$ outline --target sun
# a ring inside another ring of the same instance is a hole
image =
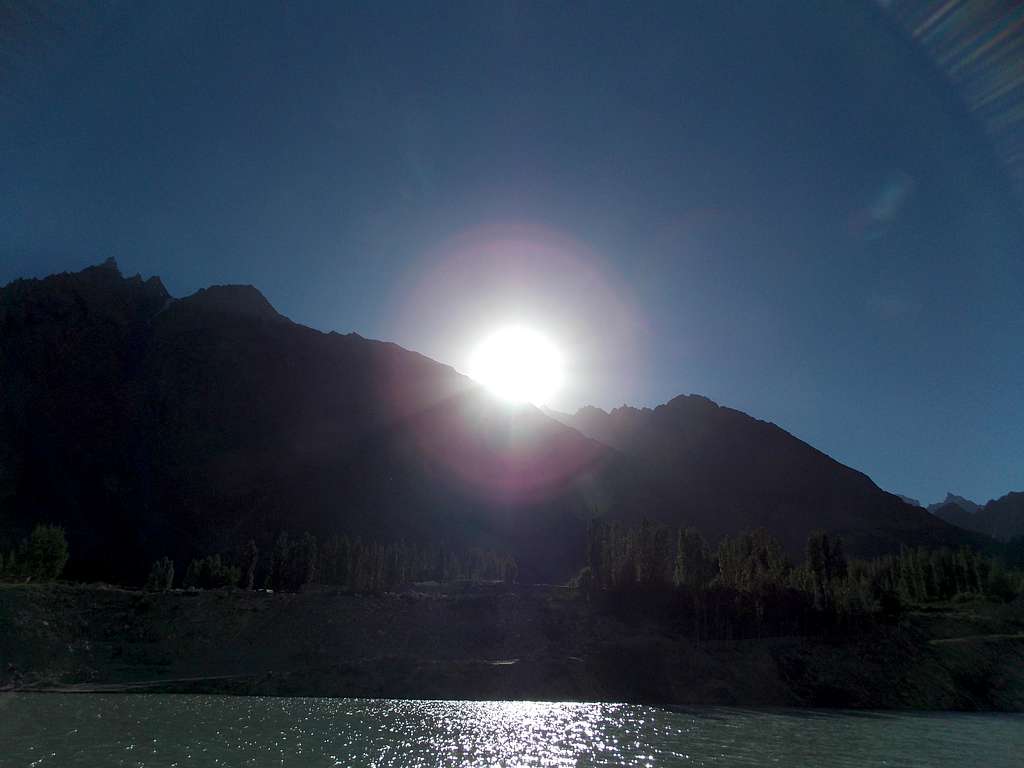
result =
[[[557,347],[544,335],[524,326],[511,325],[499,329],[486,337],[474,348],[469,360],[468,375],[503,399],[514,402],[528,402],[538,406],[548,403],[563,382],[563,362]]]

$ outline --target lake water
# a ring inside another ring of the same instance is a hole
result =
[[[0,694],[0,766],[535,766],[956,766],[1024,766],[1024,715],[871,713],[810,710],[762,710],[711,708],[678,712],[633,705],[523,702],[463,702],[117,694]]]

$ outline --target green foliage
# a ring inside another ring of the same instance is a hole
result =
[[[595,588],[627,590],[639,587],[650,590],[656,590],[669,587],[673,584],[676,556],[675,534],[671,529],[645,520],[636,530],[594,519],[588,525],[586,550]]]
[[[62,528],[56,525],[36,525],[28,539],[24,539],[16,548],[9,551],[5,557],[0,556],[0,578],[12,581],[25,582],[51,582],[59,577],[68,562],[68,541]]]
[[[680,529],[677,537],[674,576],[673,580],[675,585],[693,589],[704,589],[717,572],[717,565],[712,558],[705,541],[698,531],[692,528]]]
[[[836,594],[847,575],[847,564],[843,550],[841,539],[835,538],[830,539],[827,533],[819,531],[810,535],[806,545],[806,567],[816,607],[820,609],[830,607],[835,604]]]
[[[1014,598],[1020,589],[1019,584],[1015,584],[1010,575],[999,561],[994,561],[989,569],[985,579],[984,590],[986,595],[1008,602]]]
[[[250,539],[242,550],[240,566],[241,579],[239,586],[247,590],[252,590],[255,585],[255,576],[259,558],[259,550],[254,540]]]
[[[636,555],[636,575],[637,583],[647,588],[657,588],[669,586],[673,583],[673,575],[675,562],[675,543],[672,533],[667,527],[653,524],[645,520],[636,535],[634,548]]]
[[[274,590],[295,591],[307,584],[321,584],[355,592],[379,592],[397,589],[414,582],[427,581],[445,582],[456,581],[501,581],[514,584],[518,575],[518,566],[511,556],[476,548],[463,551],[450,550],[440,545],[417,545],[401,542],[383,544],[335,535],[320,544],[309,532],[293,541],[285,531],[278,536],[272,556],[268,586]]]
[[[781,588],[785,585],[791,566],[781,544],[762,528],[751,532],[745,532],[733,537],[725,537],[720,544],[718,553],[719,567],[719,583],[723,586],[746,592]]]
[[[282,531],[277,538],[272,555],[269,582],[269,588],[279,591],[294,591],[300,589],[304,584],[317,582],[318,559],[318,549],[316,539],[310,533],[306,533],[301,539],[295,540],[290,539],[286,531]]]
[[[948,549],[906,548],[897,555],[886,556],[870,561],[850,563],[850,573],[855,575],[862,588],[875,603],[884,599],[892,605],[893,597],[901,604],[924,603],[933,600],[952,599],[959,595],[989,596],[998,599],[1010,599],[1021,591],[1020,572],[1006,569],[1004,563],[965,546],[957,550]]]
[[[21,575],[21,570],[16,551],[12,549],[8,554],[5,560],[5,565],[4,569],[0,574],[4,579],[18,579]]]
[[[63,528],[50,525],[37,525],[30,534],[22,563],[23,574],[34,581],[52,581],[62,573],[69,556],[68,546]]]
[[[294,577],[300,584],[311,583],[317,583],[317,572],[318,550],[316,538],[306,531],[298,548],[294,566],[295,572]]]
[[[146,591],[167,591],[173,588],[174,574],[174,563],[167,557],[163,557],[153,563],[145,584]]]
[[[909,604],[973,594],[1006,601],[1024,592],[1024,574],[967,547],[958,550],[917,548],[872,560],[847,560],[841,539],[820,531],[812,534],[806,543],[806,561],[794,569],[780,543],[763,529],[723,538],[713,556],[698,531],[683,528],[667,539],[675,545],[665,547],[667,529],[646,521],[634,529],[596,519],[587,526],[585,551],[588,563],[570,584],[588,595],[659,591],[677,596],[679,629],[699,639],[727,640],[771,634],[817,634],[856,631],[874,621],[894,618]]]
[[[21,541],[17,548],[10,550],[6,557],[0,557],[0,577],[11,580],[41,582],[53,581],[61,575],[69,557],[69,549],[63,528],[51,525],[36,525],[29,537]]]
[[[240,569],[236,566],[231,566],[223,562],[221,556],[217,554],[200,559],[193,559],[189,564],[182,586],[187,589],[214,589],[238,585],[241,575]]]
[[[292,586],[290,576],[290,566],[292,554],[292,546],[286,531],[281,531],[276,539],[271,558],[270,572],[268,578],[268,588],[276,590],[281,590]]]

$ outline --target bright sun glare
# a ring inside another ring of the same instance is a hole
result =
[[[539,406],[547,403],[561,385],[563,374],[562,358],[554,344],[542,334],[522,326],[507,326],[493,333],[480,342],[471,355],[468,368],[469,376],[502,398],[510,401],[529,402]]]

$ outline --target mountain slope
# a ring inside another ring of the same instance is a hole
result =
[[[632,458],[640,475],[639,484],[660,516],[675,523],[694,525],[713,538],[742,528],[765,527],[780,537],[792,551],[800,551],[810,531],[823,528],[843,535],[850,550],[866,554],[885,551],[903,544],[956,544],[972,538],[877,487],[867,476],[836,461],[773,424],[755,419],[739,411],[723,407],[702,396],[681,396],[652,410],[621,407],[609,413],[589,406],[572,415],[556,414],[568,425]]]
[[[850,552],[868,554],[917,543],[952,544],[980,540],[884,493],[862,474],[842,465],[776,427],[696,396],[681,397],[655,409],[582,410],[563,424],[532,407],[500,404],[455,370],[392,344],[309,329],[282,317],[252,286],[215,286],[181,299],[171,298],[158,279],[124,278],[110,262],[75,273],[13,282],[0,290],[0,548],[6,548],[38,521],[64,524],[70,537],[72,577],[138,582],[153,559],[169,554],[182,568],[190,557],[225,551],[255,537],[265,559],[278,532],[344,533],[382,542],[398,539],[502,550],[516,555],[523,579],[562,579],[582,563],[585,521],[594,514],[633,521],[646,517],[699,527],[710,540],[743,528],[766,527],[799,553],[809,532],[821,528],[844,535]]]
[[[975,518],[976,530],[1000,540],[1007,541],[1017,537],[1024,536],[1024,492],[1011,492],[998,499],[990,501],[976,513]]]
[[[980,509],[979,505],[960,496],[947,492],[945,501],[928,505],[927,509],[932,514],[952,524],[968,530],[977,530],[975,526],[975,513]]]
[[[455,370],[391,344],[314,331],[281,317],[252,286],[219,286],[173,301],[157,280],[123,279],[112,262],[77,273],[14,283],[0,290],[0,373],[5,395],[0,411],[0,534],[10,541],[39,519],[66,525],[75,555],[72,575],[112,579],[139,578],[151,559],[167,553],[181,561],[194,555],[224,550],[254,536],[265,553],[278,530],[347,533],[380,540],[403,538],[514,549],[527,576],[551,577],[556,564],[577,559],[578,529],[588,506],[579,485],[609,451],[529,407],[511,409],[494,401]]]
[[[960,503],[963,499],[948,494],[946,502],[938,505],[931,505],[929,509],[933,514],[955,525],[984,534],[1000,541],[1006,541],[1024,535],[1024,492],[1011,492],[998,499],[991,500],[983,506],[973,505],[973,510]]]

